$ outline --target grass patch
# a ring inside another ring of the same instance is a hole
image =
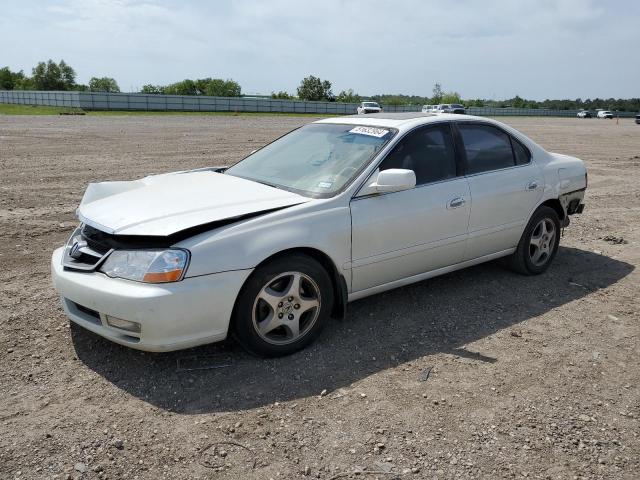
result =
[[[310,113],[292,113],[270,112],[211,112],[189,111],[121,111],[117,110],[93,111],[84,111],[79,108],[44,106],[13,104],[0,104],[0,114],[9,115],[53,115],[77,113],[85,113],[86,115],[97,116],[162,116],[171,115],[208,116],[212,115],[221,116],[276,116],[299,117],[317,117],[344,116],[344,114]]]
[[[283,116],[292,117],[318,117],[343,116],[347,114],[310,113],[297,113],[275,112],[230,112],[226,111],[216,112],[194,111],[128,111],[107,110],[103,111],[87,111],[87,114],[93,116],[155,116],[171,115],[206,116]]]
[[[0,104],[0,114],[9,115],[54,115],[74,113],[82,113],[82,110],[78,108],[62,107],[31,105],[9,104]]]

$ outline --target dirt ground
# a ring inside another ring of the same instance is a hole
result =
[[[547,274],[527,279],[490,263],[351,303],[347,320],[333,321],[311,348],[290,357],[267,361],[250,357],[232,342],[168,354],[146,354],[115,345],[79,328],[70,328],[50,282],[49,261],[52,250],[63,244],[76,224],[74,212],[88,181],[132,179],[152,173],[231,163],[266,142],[312,118],[277,116],[146,116],[70,117],[0,116],[0,478],[202,479],[475,478],[631,479],[640,477],[640,318],[638,298],[640,254],[640,126],[627,119],[619,121],[541,118],[511,118],[505,120],[551,150],[581,157],[588,164],[589,180],[585,211],[565,232],[557,258]]]

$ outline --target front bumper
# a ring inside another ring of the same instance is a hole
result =
[[[149,284],[113,278],[98,272],[89,273],[65,270],[62,264],[63,247],[53,253],[51,264],[53,284],[60,295],[63,307],[70,320],[83,327],[116,343],[141,350],[159,352],[177,350],[222,340],[226,337],[235,300],[244,282],[253,270],[241,270],[187,278],[176,283]],[[141,324],[140,334],[113,327],[107,324],[107,315]]]

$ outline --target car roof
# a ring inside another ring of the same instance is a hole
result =
[[[422,124],[434,123],[440,121],[448,121],[452,120],[463,121],[481,121],[493,123],[493,121],[484,117],[480,117],[468,115],[448,114],[441,114],[423,113],[419,111],[415,112],[396,112],[392,113],[386,112],[363,115],[352,115],[340,117],[333,117],[320,120],[313,123],[349,124],[366,126],[395,128],[401,130],[407,130]]]

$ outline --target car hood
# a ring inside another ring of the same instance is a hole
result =
[[[76,212],[82,222],[111,234],[125,235],[168,236],[192,228],[215,222],[244,217],[307,202],[310,198],[245,179],[211,171],[191,171],[152,176],[135,181],[90,183]]]

